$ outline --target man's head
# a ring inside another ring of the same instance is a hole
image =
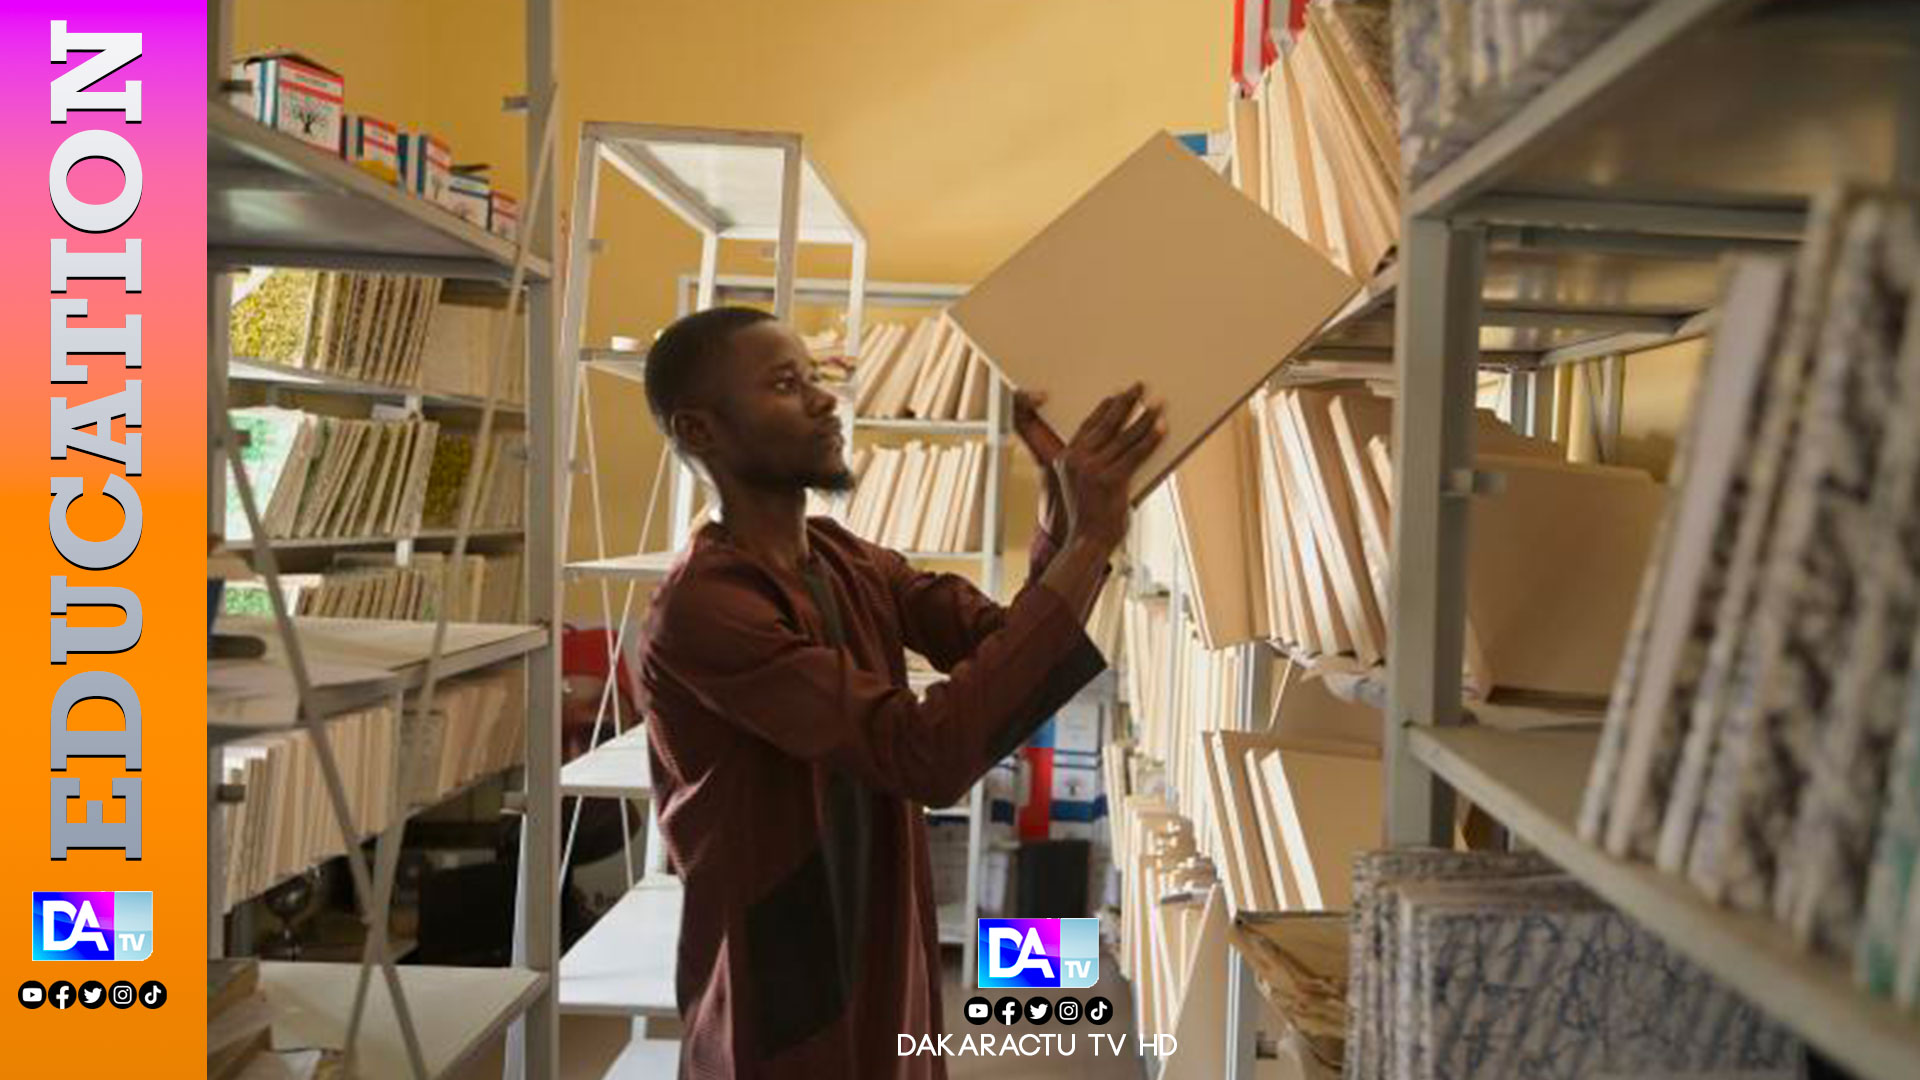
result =
[[[852,485],[833,396],[818,385],[810,352],[795,333],[760,310],[723,306],[687,316],[666,329],[649,350],[646,362],[646,391],[656,422],[682,451],[702,463],[724,491],[727,481],[754,488],[777,490],[845,490]]]

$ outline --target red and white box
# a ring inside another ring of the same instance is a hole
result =
[[[344,84],[343,76],[305,55],[288,50],[275,50],[241,58],[233,63],[232,77],[250,82],[249,92],[234,94],[234,103],[258,121],[319,148],[339,154],[342,145]]]
[[[367,115],[355,115],[348,120],[343,151],[345,159],[390,184],[398,183],[400,168],[400,134],[395,126]]]

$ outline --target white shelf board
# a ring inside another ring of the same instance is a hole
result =
[[[316,538],[274,538],[271,543],[276,550],[358,548],[393,546],[405,540],[420,542],[451,542],[457,537],[457,529],[433,528],[422,530],[409,536],[324,537]],[[524,534],[520,528],[476,528],[469,531],[469,538],[473,540],[494,540],[518,538]],[[235,552],[250,551],[257,545],[253,537],[227,540],[224,546]]]
[[[536,999],[547,982],[543,974],[525,969],[402,966],[397,969],[430,1077],[449,1076],[469,1061]],[[262,962],[259,968],[260,987],[274,1014],[272,1036],[274,1049],[343,1048],[359,969],[357,964],[333,963]],[[356,1052],[357,1075],[368,1077],[412,1077],[399,1023],[382,973],[373,971]]]
[[[414,273],[502,281],[511,277],[516,245],[327,152],[260,124],[216,99],[208,106],[208,245],[210,262],[220,266],[277,265]],[[544,280],[551,271],[546,259],[529,259],[529,280]]]
[[[943,309],[967,293],[971,286],[954,284],[909,282],[867,281],[864,294],[868,308],[930,307]],[[751,299],[770,302],[774,294],[774,278],[764,275],[719,274],[715,281],[716,296],[727,299]],[[816,278],[795,278],[794,295],[797,304],[846,304],[851,285],[844,279]],[[680,290],[684,293],[697,288],[698,274],[682,273],[679,278]]]
[[[636,1038],[629,1042],[603,1076],[603,1080],[671,1080],[678,1076],[681,1045],[677,1040]]]
[[[862,236],[858,223],[835,195],[816,164],[804,152],[799,135],[620,123],[588,122],[584,134],[601,139],[606,158],[699,227],[714,229],[722,238],[765,241],[778,238],[783,185],[783,155],[790,149],[801,154],[798,215],[799,241],[817,243],[852,243]]]
[[[293,620],[306,662],[382,669],[397,675],[408,690],[418,687],[432,645],[435,623],[300,616]],[[477,670],[526,654],[546,643],[548,634],[543,627],[513,624],[449,623],[439,673],[444,679]],[[276,663],[282,654],[277,631],[271,617],[223,616],[216,625],[216,632],[260,638],[267,643],[267,661]]]
[[[644,352],[597,347],[587,347],[579,351],[580,362],[593,368],[644,385],[644,366],[645,356]]]
[[[671,551],[658,551],[611,557],[603,559],[575,561],[565,564],[565,570],[570,576],[603,577],[624,580],[658,581],[665,578],[677,561],[680,553]]]
[[[486,399],[474,395],[438,392],[421,388],[366,381],[294,367],[260,359],[235,357],[228,362],[229,380],[260,383],[297,389],[397,400],[416,394],[427,405],[478,410],[485,409]],[[524,405],[502,401],[496,405],[496,412],[511,415],[524,415]]]
[[[645,726],[637,724],[628,730],[604,742],[562,766],[560,773],[561,795],[606,798],[648,799],[652,794],[648,740]]]
[[[288,728],[297,721],[298,700],[291,672],[286,666],[264,659],[209,659],[207,685],[207,719],[210,743],[218,743],[264,731]],[[324,717],[373,706],[390,698],[403,683],[399,674],[374,665],[319,662],[308,666],[318,713]]]
[[[675,970],[684,893],[677,879],[659,878],[641,881],[615,904],[562,958],[559,979],[559,1008],[561,1013],[658,1017],[677,1016]]]
[[[1471,725],[1451,728],[1411,727],[1410,744],[1414,756],[1460,792],[1591,889],[1849,1070],[1868,1080],[1909,1080],[1920,1073],[1920,1020],[1856,988],[1845,965],[1803,951],[1793,945],[1785,928],[1769,918],[1726,910],[1709,903],[1683,879],[1646,864],[1617,859],[1580,839],[1573,826],[1598,740],[1597,731],[1506,731]]]

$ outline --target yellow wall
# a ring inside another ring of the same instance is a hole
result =
[[[1230,5],[1147,0],[967,0],[963,4],[861,0],[561,0],[560,205],[569,203],[579,122],[596,119],[799,131],[813,156],[870,233],[873,278],[966,283],[988,271],[1154,129],[1219,128],[1230,39]],[[525,197],[522,118],[501,113],[501,97],[522,90],[522,5],[515,0],[337,0],[321,9],[306,0],[236,0],[235,49],[295,46],[343,72],[349,109],[432,131],[450,141],[456,162],[491,162],[496,184]],[[674,315],[674,278],[697,265],[694,234],[623,181],[604,183],[597,234],[609,242],[595,266],[587,332],[594,343],[617,333],[646,340]],[[636,388],[595,380],[607,532],[613,550],[632,549],[660,445]],[[1018,551],[1031,525],[1036,476],[1017,453],[1006,497],[1009,540]],[[727,245],[725,267],[736,272],[771,272],[764,245]],[[844,257],[804,259],[804,273],[843,272]],[[590,534],[584,497],[576,498],[575,553]]]

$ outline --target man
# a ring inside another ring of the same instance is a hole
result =
[[[1002,609],[957,576],[924,573],[827,519],[805,517],[807,491],[851,486],[833,397],[814,382],[811,356],[793,331],[755,310],[723,307],[687,317],[663,332],[646,358],[649,407],[678,450],[698,463],[720,494],[721,520],[702,529],[655,596],[642,655],[641,680],[665,841],[686,889],[676,984],[685,1030],[680,1075],[692,1078],[944,1078],[941,1059],[897,1054],[897,1034],[938,1034],[940,967],[923,807],[950,804],[1105,666],[1082,628],[1128,520],[1127,481],[1164,434],[1157,407],[1141,408],[1139,386],[1106,400],[1064,446],[1023,397],[1016,409],[1018,431],[1048,477],[1047,529],[1036,539],[1029,587]],[[903,646],[918,651],[949,677],[918,701],[906,686]]]

